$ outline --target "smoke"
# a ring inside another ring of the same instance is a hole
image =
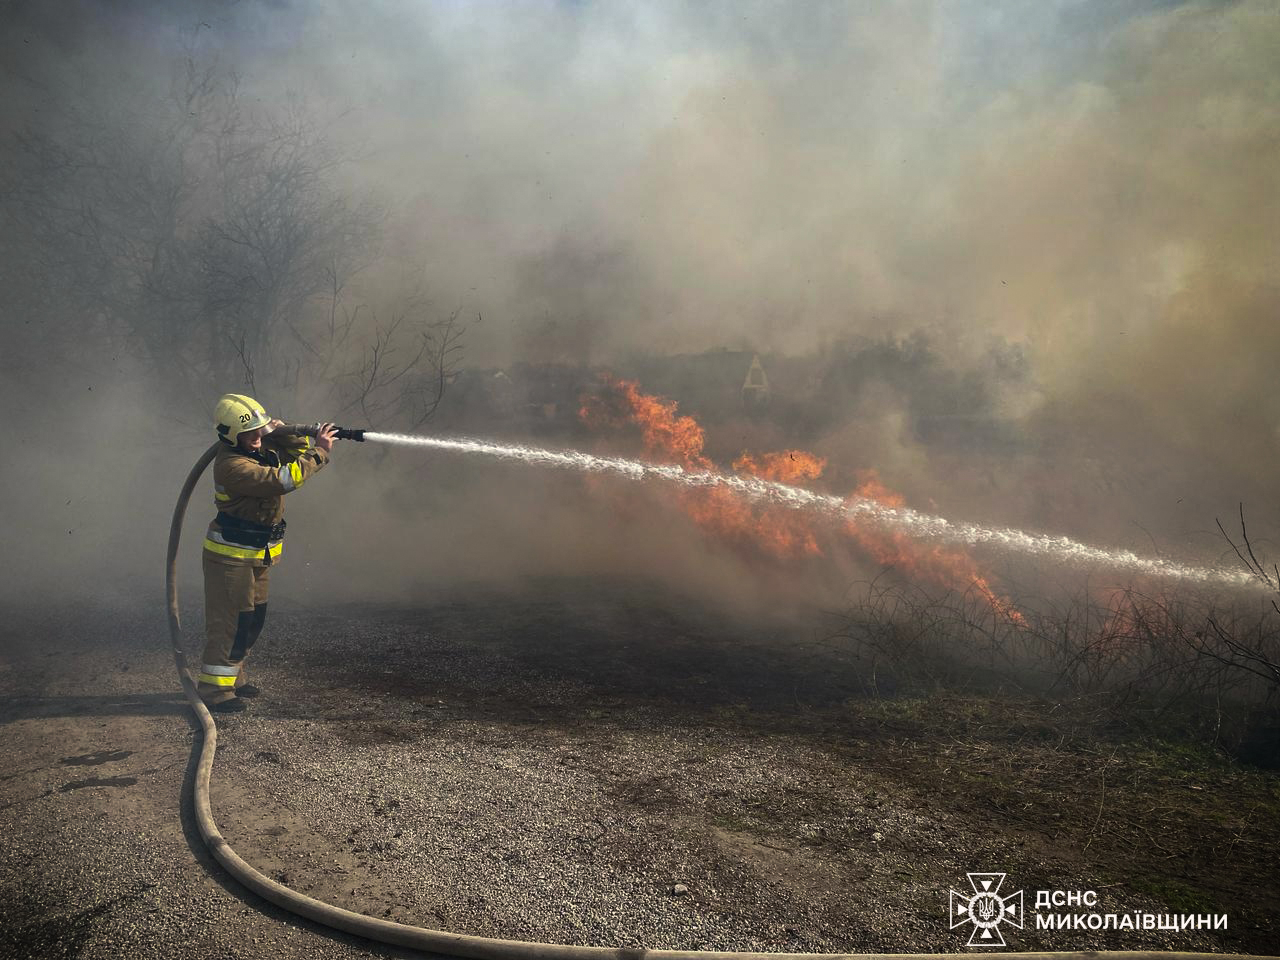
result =
[[[1279,464],[1280,410],[1271,364],[1280,353],[1280,290],[1274,277],[1280,219],[1279,12],[1272,3],[815,3],[601,4],[201,3],[116,5],[83,0],[69,17],[26,2],[6,5],[0,35],[8,90],[0,130],[39,126],[50,107],[167,91],[186,53],[239,75],[242,95],[270,110],[297,97],[351,160],[334,174],[354,194],[376,192],[388,210],[380,258],[356,280],[367,291],[391,290],[411,276],[436,312],[467,318],[466,362],[483,367],[527,360],[615,365],[638,353],[680,353],[728,346],[777,355],[830,355],[834,344],[924,332],[942,362],[924,372],[982,373],[997,342],[1025,357],[1026,377],[992,389],[987,412],[1010,419],[1038,443],[1036,458],[940,457],[911,434],[911,400],[934,384],[875,385],[827,411],[821,452],[880,467],[888,481],[980,520],[1057,529],[1091,539],[1145,546],[1137,521],[1162,541],[1198,537],[1241,499],[1262,509]],[[28,346],[46,341],[18,329],[33,294],[6,272],[5,339]],[[83,408],[48,385],[38,405],[53,424],[76,421]],[[56,475],[64,448],[50,444],[36,461]],[[594,559],[583,526],[561,544]],[[7,467],[5,487],[24,485],[30,469]],[[532,500],[511,517],[538,515]]]

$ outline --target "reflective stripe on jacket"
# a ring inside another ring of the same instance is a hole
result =
[[[272,564],[283,551],[283,496],[301,487],[308,478],[328,462],[328,453],[312,445],[310,438],[269,434],[263,438],[262,450],[252,454],[230,444],[219,448],[214,460],[214,503],[220,514],[210,523],[203,548],[221,562],[259,566]]]

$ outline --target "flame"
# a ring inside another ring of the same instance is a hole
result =
[[[891,567],[913,578],[931,581],[951,588],[975,590],[996,613],[1020,625],[1026,625],[1025,619],[1009,600],[996,594],[969,554],[959,549],[918,543],[901,532],[869,527],[852,520],[845,525],[847,532],[861,548],[883,566]],[[855,491],[855,497],[872,500],[890,507],[905,506],[905,498],[885,486],[874,469],[859,471],[859,483]]]
[[[687,469],[710,470],[715,466],[702,452],[705,442],[705,434],[701,427],[692,417],[678,415],[676,402],[641,393],[635,381],[604,379],[605,385],[611,389],[611,393],[583,397],[579,415],[581,420],[591,427],[611,426],[615,428],[630,423],[640,426],[646,453],[661,462],[678,463]]]
[[[1114,658],[1127,659],[1134,655],[1134,651],[1145,649],[1151,642],[1186,636],[1186,623],[1180,623],[1171,600],[1153,585],[1139,582],[1136,586],[1114,587],[1104,591],[1100,606],[1103,619],[1096,636],[1091,642],[1103,652]]]
[[[638,426],[647,456],[660,462],[675,463],[691,470],[715,470],[715,465],[705,454],[705,432],[693,417],[679,414],[677,402],[643,393],[635,381],[604,379],[606,392],[583,398],[579,413],[581,421],[592,428]],[[761,548],[778,558],[823,555],[815,527],[803,513],[750,503],[724,486],[681,490],[678,495],[682,507],[699,527],[733,543]],[[1009,600],[999,597],[968,554],[955,548],[919,544],[903,533],[876,528],[849,521],[845,530],[857,545],[878,562],[913,577],[924,579],[952,588],[974,589],[996,613],[1020,625],[1026,622]],[[818,479],[827,466],[827,459],[795,449],[759,454],[744,452],[732,463],[735,471],[793,485]],[[892,507],[905,506],[905,499],[884,485],[874,470],[859,471],[855,495]]]
[[[678,464],[689,470],[712,471],[716,465],[704,454],[705,432],[692,417],[679,414],[677,402],[643,393],[634,381],[605,379],[607,392],[583,398],[579,418],[590,427],[619,427],[630,423],[639,427],[647,456],[659,462]],[[821,554],[816,534],[807,518],[793,511],[749,503],[731,490],[721,487],[683,489],[677,495],[682,507],[699,527],[739,546],[760,548],[779,558]],[[780,481],[817,478],[826,462],[802,451],[786,451],[753,458],[745,453],[734,466],[745,472]]]
[[[798,484],[803,481],[809,481],[819,478],[827,465],[826,459],[800,450],[789,450],[776,453],[767,453],[756,455],[746,452],[742,453],[733,463],[735,471],[748,473],[762,478],[789,484]]]

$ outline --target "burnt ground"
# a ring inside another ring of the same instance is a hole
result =
[[[788,951],[963,951],[971,928],[948,929],[948,890],[967,890],[967,871],[1007,872],[1005,894],[1021,888],[1031,917],[1035,890],[1097,890],[1100,913],[1228,914],[1227,931],[1051,930],[1001,928],[1013,949],[1190,949],[1262,954],[1280,952],[1280,778],[1199,746],[1112,727],[1077,706],[1016,695],[943,694],[866,699],[859,664],[816,631],[742,623],[668,592],[634,583],[551,581],[511,594],[473,587],[403,605],[300,606],[279,595],[251,671],[265,691],[246,715],[222,719],[212,805],[225,835],[247,861],[305,893],[374,915],[484,936],[629,946]],[[238,887],[202,849],[188,809],[194,724],[174,678],[160,599],[7,610],[0,661],[0,900],[0,957],[335,957],[408,955],[294,919]],[[200,633],[199,604],[184,612],[189,634]]]

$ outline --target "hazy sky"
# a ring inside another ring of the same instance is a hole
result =
[[[187,31],[200,53],[240,72],[244,90],[270,107],[297,93],[359,159],[345,170],[353,184],[376,189],[391,209],[397,270],[420,272],[440,307],[486,314],[472,347],[501,361],[555,319],[562,353],[598,359],[616,347],[703,348],[733,341],[800,352],[832,336],[934,325],[1032,339],[1077,374],[1081,356],[1118,331],[1142,340],[1181,324],[1175,302],[1230,274],[1247,288],[1267,280],[1276,249],[1279,10],[1271,3],[1208,4],[1043,2],[763,3],[375,3],[56,4],[11,4],[10,72],[50,78],[64,92],[77,72],[99,86],[132,77],[162,87]]]

